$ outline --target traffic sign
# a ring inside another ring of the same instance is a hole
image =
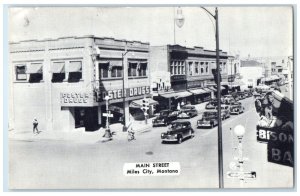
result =
[[[247,172],[238,171],[236,172],[229,171],[228,173],[227,171],[227,177],[230,178],[248,179],[256,179],[256,173],[255,171]]]
[[[103,113],[103,116],[108,117],[113,117],[113,114],[109,113]]]

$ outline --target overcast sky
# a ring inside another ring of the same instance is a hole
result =
[[[90,35],[110,37],[118,39],[136,40],[150,43],[152,45],[174,44],[174,14],[177,10],[172,7],[121,7],[93,7],[87,8],[79,7],[73,8],[59,7],[45,8],[47,7],[31,8],[10,8],[9,25],[9,29],[10,41],[15,41],[33,39],[55,38],[65,36],[75,36]],[[234,55],[239,53],[243,58],[249,54],[253,57],[270,56],[283,56],[292,55],[293,33],[292,7],[219,7],[220,49]],[[175,30],[176,44],[190,47],[197,46],[201,46],[206,49],[215,50],[214,25],[214,21],[205,11],[198,7],[182,7],[182,11],[185,19],[184,25],[180,28],[176,26]],[[209,10],[214,13],[214,8],[210,7]]]

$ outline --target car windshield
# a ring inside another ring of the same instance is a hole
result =
[[[174,123],[171,125],[171,129],[179,129],[183,126],[179,123]]]
[[[217,114],[216,112],[204,112],[203,114],[203,118],[215,117]]]
[[[235,105],[230,108],[234,109],[238,109],[239,107],[239,105]]]

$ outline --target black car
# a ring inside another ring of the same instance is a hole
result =
[[[188,138],[192,138],[194,135],[194,131],[191,126],[191,124],[189,121],[185,120],[178,120],[173,122],[172,122],[170,127],[168,131],[161,134],[161,138],[163,143],[167,141],[176,141],[179,145],[184,139]]]
[[[213,100],[209,102],[208,102],[205,107],[205,109],[215,109],[215,107],[216,107],[218,103],[217,100]]]
[[[197,128],[206,127],[212,128],[217,125],[218,125],[218,114],[217,110],[213,110],[209,111],[205,111],[203,114],[201,119],[197,121]]]
[[[169,124],[173,121],[177,119],[177,114],[178,116],[179,111],[166,110],[162,110],[161,112],[160,110],[159,116],[157,116],[154,120],[153,118],[152,123],[153,127],[161,125],[164,125],[165,126]]]

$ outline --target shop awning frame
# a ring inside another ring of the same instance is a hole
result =
[[[29,74],[42,73],[42,69],[43,65],[42,63],[32,63],[27,66],[26,73]]]
[[[143,104],[143,99],[138,99],[140,100],[134,100],[130,103],[129,107],[136,108],[141,108]],[[147,99],[149,102],[150,107],[152,105],[156,105],[159,103],[151,98],[147,98]]]
[[[192,95],[193,94],[187,91],[182,91],[180,92],[176,92],[165,94],[161,94],[159,95],[165,98],[170,98],[174,97],[175,99],[187,97]]]

